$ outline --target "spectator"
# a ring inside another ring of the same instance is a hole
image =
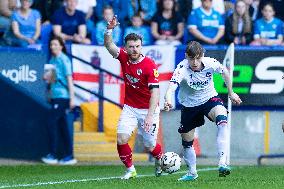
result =
[[[89,35],[95,28],[95,24],[93,19],[92,21],[94,7],[96,6],[96,0],[87,0],[89,1],[83,0],[78,0],[77,10],[79,10],[85,13],[86,17],[85,16],[86,20],[87,32]]]
[[[216,11],[220,13],[222,16],[225,12],[225,9],[224,0],[212,0],[212,8]],[[202,0],[192,0],[192,3],[193,9],[197,9],[197,8],[201,7],[202,3]]]
[[[104,20],[98,22],[96,26],[96,36],[97,44],[100,45],[104,45],[104,36],[105,30],[107,26],[108,22],[110,22],[114,16],[113,8],[109,6],[105,6],[103,10],[103,14]],[[113,41],[116,45],[122,45],[118,43],[121,43],[121,33],[122,35],[121,29],[119,26],[115,27],[112,33]]]
[[[200,8],[194,9],[188,19],[188,26],[190,34],[192,34],[194,39],[196,40],[203,44],[217,44],[222,42],[222,38],[224,35],[224,21],[222,17],[218,12],[213,9],[212,8],[212,0],[202,0],[202,5]]]
[[[4,37],[4,38],[6,45],[12,46],[25,47],[32,46],[38,43],[38,39],[40,35],[41,27],[41,17],[40,13],[36,10],[30,8],[33,2],[33,0],[21,0],[21,8],[13,12],[11,17],[12,23],[12,28],[11,26],[12,31],[6,33]]]
[[[49,164],[56,164],[69,165],[77,163],[77,161],[73,156],[73,141],[71,133],[68,127],[67,118],[67,112],[74,108],[74,93],[71,68],[71,63],[70,59],[66,56],[66,49],[64,45],[64,41],[60,37],[56,36],[51,39],[50,44],[50,52],[52,56],[49,63],[53,68],[52,75],[44,74],[44,79],[49,83],[50,87],[50,97],[51,111],[49,115],[48,124],[48,131],[50,142],[50,147],[49,154],[42,158],[42,162]],[[58,161],[57,157],[59,141],[59,136],[62,138],[64,146],[64,158]]]
[[[42,17],[42,23],[45,24],[49,24],[51,19],[51,17],[54,13],[57,10],[63,6],[63,0],[35,0],[33,5],[32,8],[36,9],[41,13]]]
[[[227,43],[232,43],[232,42],[237,45],[245,45],[250,43],[252,39],[252,21],[245,3],[244,0],[238,0],[236,3],[234,10],[234,13],[226,19],[225,28],[225,38]]]
[[[177,0],[177,10],[182,16],[185,21],[187,19],[189,14],[191,13],[192,7],[192,0]]]
[[[122,28],[126,27],[128,23],[128,19],[127,6],[129,0],[97,0],[97,3],[95,9],[95,17],[100,21],[104,19],[103,17],[103,13],[104,7],[109,6],[111,6],[113,9],[115,15],[117,15],[118,19]]]
[[[283,22],[279,19],[274,17],[275,13],[272,3],[268,3],[263,7],[262,12],[263,17],[257,20],[254,27],[254,41],[250,44],[253,45],[265,45],[270,46],[275,45],[279,45],[282,43],[283,39]]]
[[[183,36],[184,30],[184,25],[183,20],[181,15],[175,11],[175,1],[173,0],[161,0],[159,4],[159,9],[158,11],[153,18],[151,25],[152,34],[153,36],[156,40],[155,44],[160,45],[177,45],[181,44],[181,40]]]
[[[16,9],[17,5],[16,0],[1,0],[0,3],[0,30],[5,31],[9,29],[11,25],[11,18],[12,12]]]
[[[148,29],[145,27],[148,27],[143,25],[143,21],[140,15],[134,15],[131,20],[132,26],[127,27],[125,30],[124,35],[124,39],[128,34],[133,33],[135,33],[141,36],[143,40],[143,45],[151,45],[151,34],[150,34]]]
[[[275,10],[275,17],[276,17],[282,20],[283,22],[284,20],[284,0],[260,0],[259,5],[259,12],[261,11],[265,4],[266,5],[267,3],[271,3],[273,6]],[[259,15],[261,15],[260,12]]]
[[[260,13],[259,15],[258,11],[259,13],[258,9],[259,11],[259,1],[261,0],[245,0],[246,5],[247,4],[249,12],[249,14],[254,22],[257,18],[259,18]]]
[[[128,3],[128,16],[129,18],[134,17],[132,16],[136,14],[140,14],[140,15],[143,20],[145,24],[150,24],[152,18],[156,12],[157,7],[156,6],[157,2],[154,0],[129,0]]]
[[[76,10],[77,4],[78,4],[78,0],[65,0],[66,4],[66,6],[57,10],[52,17],[51,23],[53,24],[53,32],[55,36],[59,36],[60,37],[65,41],[69,42],[73,42],[83,44],[89,44],[92,42],[86,37],[87,35],[86,22],[84,13],[82,11]]]

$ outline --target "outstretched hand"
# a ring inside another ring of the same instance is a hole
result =
[[[114,29],[118,24],[119,26],[119,23],[117,19],[117,17],[115,14],[111,21],[109,21],[107,25],[107,29]]]
[[[242,101],[239,96],[235,93],[233,92],[229,97],[233,104],[239,105],[243,102]]]

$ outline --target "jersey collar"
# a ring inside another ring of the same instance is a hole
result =
[[[137,64],[143,61],[145,57],[143,54],[141,54],[139,59],[136,61],[134,61],[134,62],[129,59],[129,63],[133,64]]]

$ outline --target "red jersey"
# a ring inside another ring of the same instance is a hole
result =
[[[121,48],[119,54],[117,58],[121,64],[123,75],[125,83],[125,95],[124,104],[128,105],[135,108],[142,109],[149,109],[149,102],[151,96],[149,86],[158,87],[159,83],[157,67],[153,60],[145,56],[140,62],[134,63],[131,62],[127,53],[124,49]]]

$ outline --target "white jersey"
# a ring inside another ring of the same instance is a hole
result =
[[[193,71],[190,67],[187,59],[185,59],[178,64],[176,68],[170,81],[176,83],[180,86],[178,97],[179,103],[186,107],[193,107],[201,105],[208,101],[211,98],[218,95],[214,87],[213,78],[213,73],[223,73],[224,67],[220,62],[213,58],[207,57],[203,57],[202,60],[204,67],[201,71]]]

